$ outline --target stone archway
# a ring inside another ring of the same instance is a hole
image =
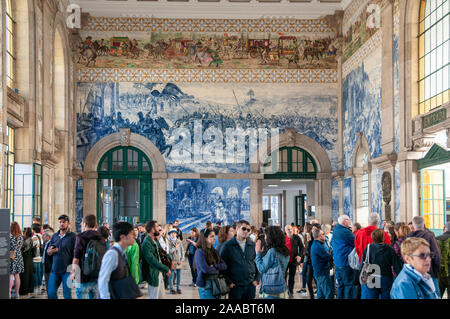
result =
[[[262,171],[263,164],[267,156],[281,147],[298,147],[303,149],[309,153],[314,159],[317,165],[317,176],[315,182],[315,195],[316,217],[321,223],[327,223],[331,224],[332,220],[332,190],[331,186],[332,178],[332,173],[331,162],[325,150],[313,139],[303,134],[297,133],[295,129],[286,129],[286,132],[277,136],[278,142],[276,146],[272,150],[272,139],[269,139],[259,147],[258,151],[253,155],[250,168],[250,180],[251,192],[250,196],[251,208],[251,223],[255,225],[260,225],[262,221],[262,181],[264,178]],[[258,154],[262,154],[264,158],[258,158]]]
[[[166,221],[166,185],[167,175],[165,161],[159,150],[151,141],[144,137],[130,132],[130,129],[120,129],[119,133],[112,134],[97,142],[89,152],[85,160],[83,175],[83,215],[96,214],[97,192],[97,181],[98,175],[97,168],[102,156],[111,149],[118,146],[132,146],[138,148],[147,155],[151,162],[153,170],[152,176],[153,182],[153,219],[164,225]]]

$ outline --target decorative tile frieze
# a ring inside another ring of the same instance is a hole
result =
[[[291,70],[272,70],[238,69],[217,70],[209,69],[202,70],[184,69],[112,69],[90,68],[81,68],[78,73],[79,77],[78,82],[180,82],[193,83],[197,82],[202,83],[292,83],[337,83],[337,70],[326,69],[322,70],[307,69]]]
[[[212,32],[272,32],[301,33],[305,32],[312,33],[334,33],[333,29],[322,19],[269,18],[259,19],[182,19],[154,18],[148,17],[144,18],[120,17],[89,17],[88,24],[81,31],[106,32],[114,31],[118,32]]]
[[[372,37],[342,65],[342,76],[345,77],[353,70],[368,56],[376,49],[381,46],[382,42],[382,31],[380,30]]]

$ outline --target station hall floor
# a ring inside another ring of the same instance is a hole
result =
[[[190,286],[192,279],[188,262],[184,262],[183,267],[181,274],[181,288],[182,294],[175,294],[173,295],[169,293],[169,290],[165,290],[165,294],[164,299],[199,299],[198,288]],[[309,299],[309,295],[303,295],[296,292],[301,289],[301,274],[297,271],[296,275],[294,291],[294,299]],[[148,294],[147,283],[141,285],[141,290],[143,294],[143,299],[148,299]],[[41,293],[32,298],[34,299],[47,299],[47,293]],[[63,300],[62,287],[58,291],[58,298]],[[76,289],[72,289],[72,298],[76,300],[75,290]],[[26,297],[21,297],[21,299],[29,299]],[[259,299],[258,292],[256,298]],[[259,291],[259,286],[256,290]],[[173,287],[176,288],[176,286]]]

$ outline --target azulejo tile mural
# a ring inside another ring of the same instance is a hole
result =
[[[371,213],[377,213],[380,217],[380,221],[381,221],[383,201],[382,196],[383,192],[382,191],[382,177],[383,171],[380,169],[374,169],[372,170],[371,179],[372,185],[371,194],[372,202]]]
[[[340,192],[338,180],[334,179],[332,181],[332,221],[336,223],[339,216],[339,200]]]
[[[205,223],[209,220],[215,223],[219,221],[224,225],[230,225],[242,219],[250,221],[250,184],[249,180],[226,180],[204,179],[173,179],[167,181],[167,223],[171,223],[175,220],[179,221],[181,230],[187,234],[194,226],[200,231],[205,227]]]
[[[248,156],[250,147],[246,136],[244,161],[239,162],[225,163],[225,151],[227,147],[226,129],[240,129],[246,133],[254,129],[265,129],[270,133],[270,129],[279,129],[279,133],[283,133],[285,129],[292,128],[312,138],[324,148],[330,158],[333,169],[337,169],[337,88],[332,85],[314,85],[272,84],[256,83],[244,85],[233,83],[212,84],[198,83],[108,82],[78,83],[79,109],[77,113],[77,157],[82,168],[85,158],[92,147],[104,137],[117,132],[122,128],[130,128],[132,132],[142,135],[154,143],[165,159],[168,172],[187,173],[248,173],[250,165]],[[213,161],[204,160],[211,154],[210,148],[219,145],[217,155],[219,160]],[[199,145],[200,161],[195,156],[195,145]],[[218,133],[211,138],[210,129],[218,128]],[[177,157],[180,153],[184,154],[182,160]]]
[[[242,31],[238,33],[213,33],[179,32],[175,33],[153,32],[139,34],[133,33],[122,35],[87,34],[78,45],[79,50],[78,67],[119,68],[183,69],[337,69],[336,48],[332,36],[321,37],[313,34],[304,35],[266,32],[255,34]]]
[[[378,157],[382,153],[381,146],[381,48],[379,48],[368,57],[354,70],[343,79],[343,101],[344,123],[344,169],[348,169],[354,166],[353,159],[353,153],[358,137],[358,133],[362,132],[367,139],[369,144],[370,154],[371,159]]]
[[[352,178],[345,178],[344,181],[344,214],[348,215],[352,221],[354,220],[353,213],[353,182]]]

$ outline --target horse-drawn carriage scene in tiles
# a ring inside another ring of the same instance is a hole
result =
[[[296,36],[279,34],[275,35],[267,34],[256,36],[245,34],[212,34],[180,33],[158,33],[152,32],[147,40],[137,39],[133,37],[115,37],[108,39],[88,37],[80,38],[78,63],[80,67],[113,68],[187,69],[205,68],[238,69],[337,69],[336,50],[333,38],[313,39],[307,36]]]

